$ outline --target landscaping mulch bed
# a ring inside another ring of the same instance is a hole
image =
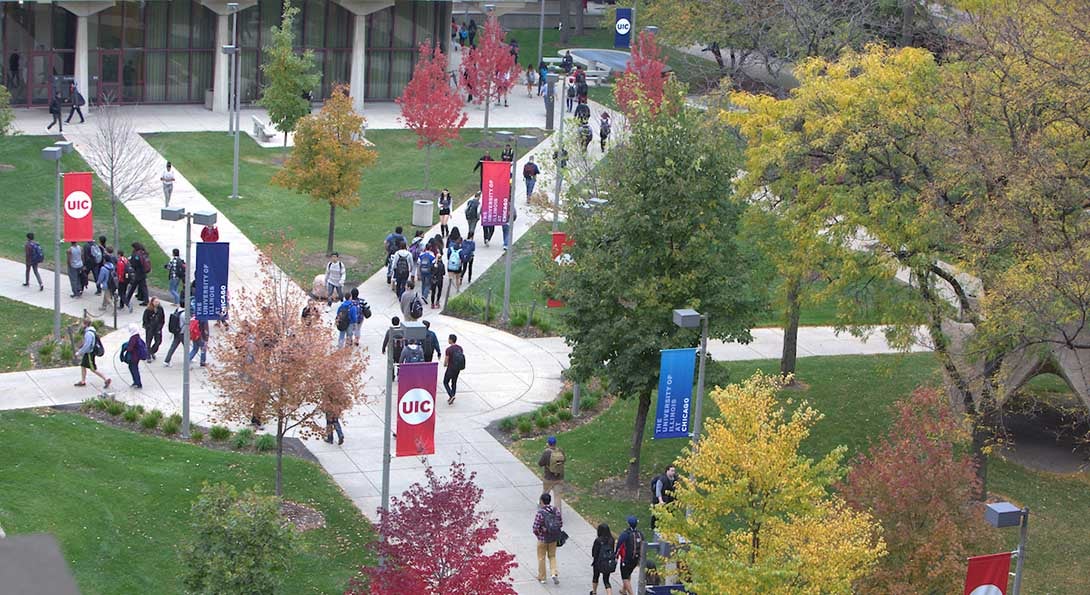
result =
[[[302,533],[312,530],[322,528],[326,526],[325,517],[321,512],[303,504],[296,502],[285,500],[280,503],[280,512],[282,516],[293,524],[297,532]]]

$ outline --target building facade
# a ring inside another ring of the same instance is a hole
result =
[[[270,38],[269,29],[279,24],[283,6],[282,0],[237,0],[237,10],[226,0],[60,0],[53,2],[0,2],[0,46],[3,57],[3,80],[16,106],[46,106],[54,88],[67,95],[69,81],[74,81],[91,103],[150,104],[206,103],[218,111],[227,111],[228,59],[218,48],[231,44],[233,29],[241,52],[241,101],[249,104],[259,98],[263,84],[261,68],[263,44]],[[336,83],[348,83],[359,110],[364,100],[394,100],[409,81],[417,54],[415,48],[426,41],[448,45],[452,4],[448,1],[414,0],[292,0],[300,10],[294,23],[298,50],[312,50],[321,80],[311,95],[316,101],[327,97]]]

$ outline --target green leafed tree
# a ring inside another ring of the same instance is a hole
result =
[[[283,521],[279,511],[278,498],[249,492],[239,495],[235,488],[227,484],[204,485],[199,497],[192,507],[191,540],[183,546],[184,584],[190,593],[226,595],[250,595],[256,593],[276,593],[295,548],[293,529]]]
[[[14,112],[11,106],[11,96],[6,87],[0,86],[0,136],[5,136],[14,134],[15,130],[13,125],[14,121]]]
[[[612,149],[599,187],[610,197],[607,204],[588,214],[576,200],[569,201],[566,226],[574,243],[569,252],[574,262],[563,266],[546,266],[545,291],[567,304],[561,314],[568,344],[573,347],[570,373],[580,382],[594,375],[606,381],[613,394],[639,399],[625,484],[632,490],[639,485],[640,452],[653,390],[657,387],[660,349],[696,346],[698,332],[677,328],[672,321],[672,309],[690,307],[710,315],[710,334],[715,339],[749,341],[749,331],[764,303],[764,284],[754,280],[755,258],[749,247],[738,242],[737,231],[743,206],[731,198],[731,179],[741,163],[736,139],[709,125],[705,113],[683,108],[683,87],[670,83],[655,114],[644,102],[637,102],[644,112],[630,120],[629,135]]]
[[[261,68],[267,84],[258,103],[267,110],[271,121],[284,134],[284,145],[286,146],[288,133],[294,130],[298,121],[312,112],[308,93],[319,84],[320,77],[316,70],[313,53],[308,50],[300,54],[295,52],[294,43],[293,21],[299,10],[288,1],[284,4],[281,25],[270,29],[272,41],[264,48],[264,60]]]

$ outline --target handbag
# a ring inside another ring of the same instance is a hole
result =
[[[560,534],[556,542],[557,547],[561,547],[565,544],[568,539],[568,535],[565,531],[561,530]]]

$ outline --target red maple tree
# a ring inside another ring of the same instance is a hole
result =
[[[503,42],[503,30],[495,16],[489,16],[478,38],[477,48],[469,51],[463,62],[464,73],[461,84],[475,103],[484,103],[485,107],[484,129],[487,135],[489,120],[490,106],[494,100],[504,95],[516,84],[518,77],[517,65],[508,45]]]
[[[860,593],[904,595],[919,593],[950,593],[960,591],[966,570],[967,545],[984,552],[997,536],[982,523],[978,504],[972,500],[980,484],[968,451],[969,435],[939,392],[933,389],[918,389],[909,399],[898,402],[895,407],[897,417],[887,436],[859,457],[839,490],[846,500],[857,508],[871,511],[882,525],[888,553],[879,563],[879,569],[856,588]]]
[[[399,497],[392,498],[390,512],[381,514],[379,533],[384,539],[377,544],[377,553],[386,565],[361,568],[359,575],[351,580],[346,595],[436,595],[456,593],[487,593],[491,595],[515,595],[510,572],[517,565],[512,554],[502,550],[489,554],[484,554],[484,547],[498,535],[497,521],[488,514],[477,510],[483,491],[474,483],[475,472],[467,476],[464,464],[454,463],[448,477],[439,477],[429,465],[426,469],[426,483],[415,483]]]
[[[433,146],[445,147],[458,137],[459,131],[465,124],[468,118],[462,109],[463,105],[458,92],[449,85],[447,73],[447,58],[438,47],[432,47],[429,40],[419,46],[419,56],[412,78],[396,101],[401,108],[401,121],[418,135],[418,148],[426,148],[424,188],[428,188],[430,179],[430,154]]]
[[[646,101],[652,114],[656,113],[663,100],[665,81],[666,62],[652,32],[642,31],[638,35],[632,49],[630,59],[624,72],[615,85],[614,96],[622,112],[631,118],[636,112],[635,105],[636,101]]]

